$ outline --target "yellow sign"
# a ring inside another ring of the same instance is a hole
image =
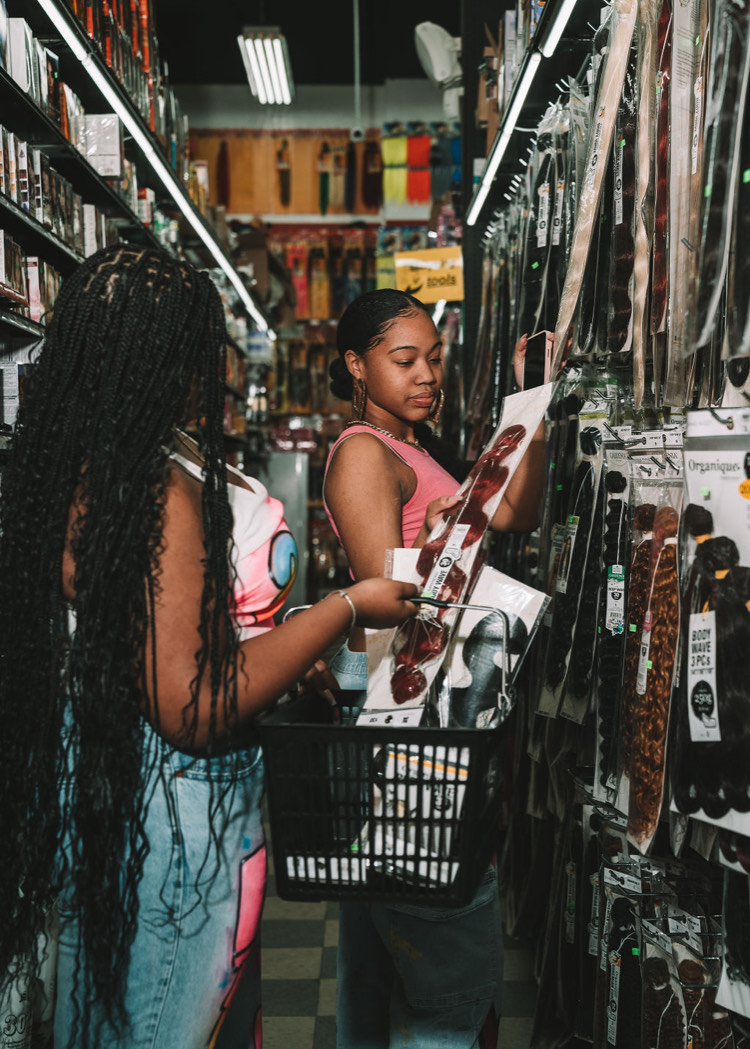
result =
[[[451,302],[464,300],[463,260],[460,245],[451,247],[428,249],[419,251],[396,253],[394,257],[396,272],[396,289],[412,294],[423,303],[434,303],[444,299]]]

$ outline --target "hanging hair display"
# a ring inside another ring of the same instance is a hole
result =
[[[643,1024],[644,1044],[651,1049],[684,1049],[685,1041],[685,1030],[684,1009],[677,982],[673,977],[671,971],[671,958],[669,962],[660,952],[652,952],[649,946],[649,954],[643,966]]]
[[[667,195],[669,151],[669,84],[671,73],[672,36],[671,32],[672,14],[671,0],[662,0],[657,32],[657,112],[654,187],[654,215],[651,310],[651,332],[656,333],[663,331],[666,321],[668,264],[667,255],[668,199]]]
[[[610,967],[610,992],[608,1002],[608,1020],[606,1044],[617,1049],[632,1049],[640,1044],[642,1019],[641,1011],[642,999],[642,986],[639,939],[637,929],[637,903],[625,897],[617,897],[611,907],[611,926],[608,942],[608,963]]]
[[[605,788],[615,788],[617,775],[617,751],[620,734],[619,723],[620,697],[626,641],[626,596],[629,580],[629,505],[627,500],[628,480],[624,474],[616,470],[607,470],[604,483],[607,499],[604,526],[602,568],[599,583],[604,594],[599,617],[599,640],[597,650],[597,711],[598,715],[597,758],[600,785]]]
[[[616,176],[613,206],[613,262],[609,294],[609,324],[602,330],[607,334],[605,349],[610,353],[620,353],[630,349],[632,342],[632,285],[634,273],[634,234],[633,229],[636,181],[635,154],[637,123],[637,91],[636,84],[637,48],[632,46],[613,143]]]
[[[740,131],[743,125],[750,67],[750,48],[748,38],[749,13],[746,5],[735,0],[720,0],[713,9],[711,54],[709,62],[710,76],[707,101],[706,138],[703,183],[704,189],[702,223],[694,300],[693,345],[696,349],[708,344],[718,318],[727,270],[730,246],[731,213],[739,171]]]
[[[641,503],[635,510],[633,524],[633,554],[630,569],[627,605],[626,633],[622,687],[620,725],[621,766],[627,775],[635,756],[635,721],[636,685],[640,648],[640,628],[643,623],[648,597],[648,582],[650,573],[653,536],[653,525],[656,509],[653,503]]]
[[[556,580],[549,639],[547,644],[544,675],[545,684],[541,702],[548,713],[557,713],[568,668],[573,634],[578,613],[601,470],[601,432],[594,426],[581,430],[579,462],[575,470]]]
[[[654,538],[649,586],[641,634],[638,671],[636,677],[636,696],[633,720],[633,753],[628,772],[630,790],[628,827],[631,840],[639,847],[647,845],[655,832],[662,801],[666,741],[679,629],[679,592],[677,568],[677,537],[680,515],[670,504],[657,510],[654,519]]]

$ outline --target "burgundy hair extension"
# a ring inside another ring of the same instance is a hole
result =
[[[640,648],[640,629],[645,615],[648,597],[648,582],[650,574],[653,523],[656,509],[653,504],[645,503],[635,509],[634,520],[634,531],[644,535],[634,549],[630,570],[628,594],[627,623],[621,701],[620,731],[622,762],[625,773],[629,772],[633,761],[635,748],[634,725],[636,698],[636,681]]]
[[[669,84],[671,72],[672,32],[672,0],[663,0],[658,25],[658,47],[659,63],[658,76],[659,88],[656,136],[654,216],[651,312],[651,332],[656,333],[662,331],[666,322],[668,262],[667,257],[669,142]]]

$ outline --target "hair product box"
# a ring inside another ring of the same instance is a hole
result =
[[[38,102],[38,97],[35,93],[36,84],[34,79],[33,68],[35,53],[34,37],[30,28],[25,19],[18,17],[8,18],[8,31],[6,55],[6,67],[11,77],[23,91],[29,94]]]
[[[123,171],[124,151],[121,124],[119,118],[113,114],[86,114],[84,122],[85,130],[85,155],[89,162],[103,178],[122,179]]]

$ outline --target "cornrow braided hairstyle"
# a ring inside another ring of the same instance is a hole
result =
[[[203,510],[205,569],[196,670],[184,711],[184,741],[188,748],[196,726],[198,685],[205,672],[211,683],[211,741],[221,712],[230,728],[237,723],[231,578],[228,558],[232,532],[222,431],[226,332],[220,298],[208,275],[158,250],[119,245],[95,253],[63,282],[39,359],[29,380],[3,476],[0,527],[0,714],[6,727],[1,776],[0,838],[11,845],[0,878],[0,973],[11,977],[35,956],[46,900],[62,880],[71,886],[73,902],[80,915],[77,980],[87,1002],[101,1002],[111,1023],[123,1021],[121,994],[137,920],[137,891],[148,846],[144,830],[144,714],[159,728],[158,669],[154,664],[147,696],[146,653],[155,647],[153,609],[157,597],[171,429],[197,417],[204,461]],[[73,602],[64,601],[62,564],[70,520],[79,507],[70,542],[75,568]],[[70,1038],[82,1049],[96,1042],[85,1014]]]

